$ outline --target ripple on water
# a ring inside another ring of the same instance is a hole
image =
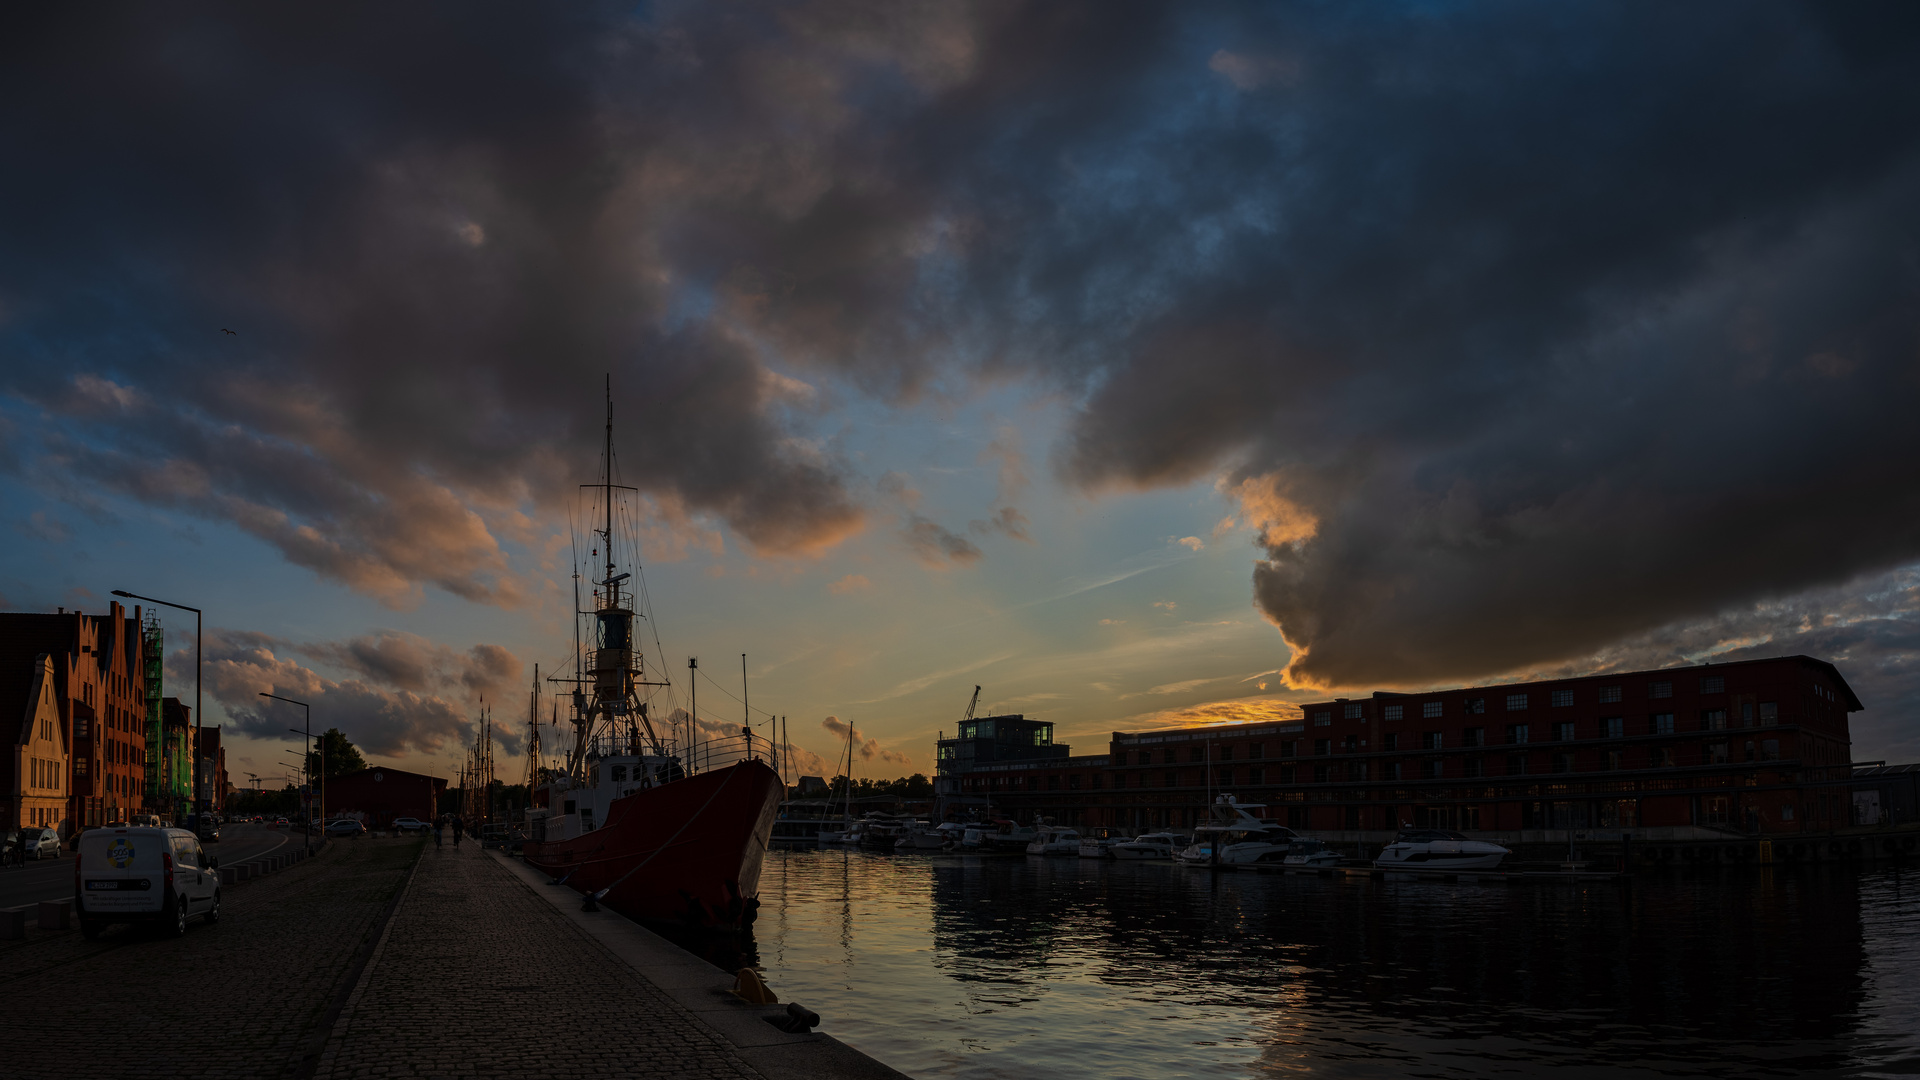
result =
[[[826,1030],[915,1077],[1007,1078],[1058,1075],[1153,1078],[1307,1073],[1332,1077],[1629,1076],[1859,1076],[1915,1073],[1920,1051],[1920,914],[1910,872],[1887,868],[1724,873],[1595,884],[1509,885],[1229,874],[1159,864],[974,856],[900,856],[808,850],[771,852],[762,881],[756,959],[780,995],[818,1010]]]

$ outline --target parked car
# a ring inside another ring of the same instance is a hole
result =
[[[210,924],[219,920],[221,896],[217,859],[209,858],[192,832],[183,829],[132,827],[92,829],[83,834],[76,849],[75,906],[83,936],[92,939],[111,923],[153,923],[170,936],[184,934],[189,918],[200,917]]]
[[[324,831],[328,837],[341,837],[360,836],[365,834],[366,830],[360,822],[350,819],[339,819],[327,824]]]
[[[61,851],[61,842],[57,832],[50,828],[29,826],[23,829],[11,831],[5,836],[4,849],[8,854],[23,847],[27,856],[35,859],[60,857]]]
[[[393,820],[391,827],[395,833],[427,832],[431,827],[426,823],[411,817],[404,817]]]
[[[218,819],[210,814],[193,815],[189,814],[186,823],[189,831],[193,831],[203,843],[219,842],[220,836]]]

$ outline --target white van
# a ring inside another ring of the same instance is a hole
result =
[[[170,937],[184,934],[188,919],[203,916],[208,923],[218,922],[221,896],[217,861],[207,857],[194,834],[184,829],[144,827],[95,828],[82,833],[75,848],[75,905],[84,937],[93,938],[110,922],[156,922]]]

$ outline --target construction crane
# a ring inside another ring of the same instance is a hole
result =
[[[975,719],[978,702],[982,687],[976,684],[973,691],[972,697],[964,715],[963,721],[970,721]]]

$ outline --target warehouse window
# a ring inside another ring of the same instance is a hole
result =
[[[1759,709],[1760,725],[1765,726],[1774,726],[1778,721],[1778,707],[1776,702],[1760,702]]]
[[[1480,714],[1485,712],[1485,699],[1478,697],[1471,697],[1463,700],[1463,711],[1469,714]]]
[[[1521,711],[1528,708],[1528,694],[1508,694],[1506,698],[1506,711]]]
[[[1650,690],[1649,697],[1657,699],[1668,698],[1672,697],[1672,683],[1668,681],[1659,681],[1650,684]]]
[[[1556,741],[1574,741],[1576,737],[1576,728],[1574,722],[1561,722],[1552,725],[1553,736]]]
[[[1702,730],[1724,730],[1727,726],[1727,712],[1723,709],[1716,709],[1712,710],[1704,710],[1702,714]]]
[[[1616,703],[1622,701],[1622,688],[1618,686],[1600,687],[1598,700],[1602,703]]]
[[[1249,770],[1249,784],[1256,786],[1264,784],[1264,770],[1259,767],[1254,767]]]
[[[1384,778],[1390,781],[1399,782],[1402,778],[1402,767],[1400,762],[1391,762],[1386,764],[1384,771]]]
[[[1573,771],[1574,754],[1568,753],[1560,753],[1552,756],[1552,771],[1556,773],[1565,773]]]
[[[1507,759],[1507,775],[1524,775],[1527,771],[1527,756],[1523,754],[1508,754]]]
[[[1327,726],[1331,724],[1331,712],[1326,710],[1319,710],[1314,713],[1313,722],[1315,726]]]
[[[1368,778],[1368,766],[1366,762],[1361,761],[1348,763],[1347,780],[1357,782],[1365,782]]]
[[[1422,718],[1437,718],[1443,716],[1443,702],[1439,701],[1430,701],[1422,704]]]
[[[1388,705],[1384,707],[1383,719],[1389,722],[1401,720],[1403,715],[1403,706],[1399,705]]]
[[[1478,778],[1482,776],[1482,760],[1477,757],[1470,757],[1463,760],[1463,776],[1469,778]]]
[[[1708,764],[1727,764],[1729,759],[1729,745],[1725,742],[1717,742],[1708,744]]]
[[[1462,736],[1463,745],[1472,747],[1485,745],[1485,729],[1481,727],[1471,727],[1463,729]]]
[[[1423,732],[1421,748],[1427,750],[1437,750],[1442,749],[1443,735],[1441,731]]]
[[[1622,717],[1606,717],[1600,721],[1601,729],[1604,737],[1614,739],[1624,737],[1624,722]]]
[[[1674,713],[1655,713],[1650,717],[1650,734],[1659,735],[1670,735],[1674,733]]]
[[[1511,724],[1506,726],[1506,743],[1511,744],[1524,744],[1529,742],[1529,727],[1525,724]]]
[[[1167,771],[1164,775],[1164,786],[1168,788],[1172,788],[1177,786],[1177,773],[1173,771]]]
[[[1258,742],[1249,743],[1248,752],[1248,757],[1255,760],[1263,758],[1263,744]]]
[[[1780,745],[1777,739],[1762,740],[1761,746],[1762,750],[1761,754],[1762,760],[1778,760],[1780,756]]]
[[[1551,695],[1551,706],[1556,707],[1571,707],[1574,703],[1574,694],[1572,690],[1554,690]]]
[[[1344,719],[1357,719],[1362,717],[1363,713],[1363,708],[1361,703],[1351,702],[1344,705]]]
[[[1382,748],[1387,751],[1394,751],[1398,749],[1398,733],[1387,733],[1382,736]]]
[[[1623,751],[1617,750],[1608,750],[1604,756],[1604,769],[1611,771],[1617,771],[1622,768],[1623,760]]]
[[[1218,758],[1221,762],[1231,761],[1233,758],[1233,747],[1230,745],[1223,745],[1219,747]]]
[[[1718,694],[1725,692],[1725,680],[1723,676],[1710,676],[1700,678],[1699,690],[1700,694]]]
[[[1323,756],[1331,753],[1331,739],[1318,739],[1314,741],[1314,754],[1317,756]]]

